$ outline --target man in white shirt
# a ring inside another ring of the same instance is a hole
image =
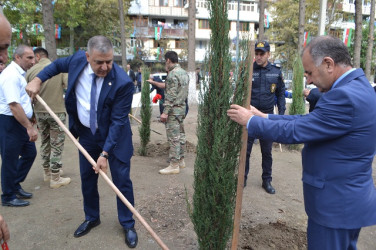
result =
[[[20,183],[24,181],[33,163],[37,153],[35,143],[38,133],[32,121],[33,115],[31,100],[25,90],[27,83],[24,77],[27,70],[34,65],[34,54],[32,48],[25,45],[19,45],[15,50],[11,64],[5,69],[0,76],[0,154],[2,159],[1,176],[2,195],[1,196],[3,206],[9,206],[16,207],[27,206],[31,203],[22,199],[32,198],[32,194],[23,190]]]

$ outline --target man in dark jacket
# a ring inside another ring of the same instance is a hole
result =
[[[252,95],[251,96],[251,105],[265,113],[273,114],[275,101],[275,97],[277,97],[277,101],[278,111],[280,115],[283,115],[285,111],[285,86],[280,68],[272,64],[268,60],[270,53],[270,46],[268,42],[258,42],[255,46],[255,60],[253,70]],[[262,176],[262,186],[268,194],[275,194],[275,189],[271,186],[272,176],[272,146],[273,142],[268,140],[260,140],[260,145],[262,156],[262,167],[263,171]],[[247,178],[249,171],[250,154],[251,154],[253,143],[255,138],[248,137],[245,172],[244,186],[246,186]]]

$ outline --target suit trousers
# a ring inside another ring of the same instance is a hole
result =
[[[2,201],[9,201],[16,198],[16,191],[21,188],[20,183],[24,181],[35,159],[37,153],[35,143],[29,141],[29,137],[26,129],[13,117],[15,116],[0,115],[0,151],[2,162],[1,173]]]
[[[308,218],[307,235],[308,250],[344,250],[342,249],[351,250],[356,250],[357,248],[356,246],[359,235],[361,229],[337,229],[325,227],[314,222],[312,219]]]
[[[272,181],[272,147],[273,141],[263,140],[259,139],[262,157],[262,180],[265,181]],[[250,157],[252,150],[253,145],[255,138],[249,138],[248,136],[247,145],[246,161],[245,166],[245,176],[244,180],[247,181],[247,177],[249,172],[250,166]]]
[[[85,220],[93,221],[100,218],[99,196],[98,189],[98,174],[96,174],[92,168],[92,166],[83,154],[79,153],[80,170],[81,180],[81,186],[83,197],[83,201],[85,216]],[[109,166],[113,182],[115,185],[131,204],[134,206],[133,186],[130,177],[130,161],[126,162],[122,162],[113,155],[109,154]],[[99,131],[97,130],[94,136],[89,128],[84,127],[79,133],[79,142],[96,162],[103,149],[97,144],[97,138],[99,135]],[[118,219],[123,228],[126,229],[133,228],[135,223],[131,212],[117,196],[117,201]]]

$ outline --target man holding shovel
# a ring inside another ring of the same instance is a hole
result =
[[[26,90],[33,99],[39,92],[41,83],[60,73],[69,73],[68,86],[65,99],[66,109],[69,116],[69,128],[72,134],[77,137],[84,148],[96,162],[95,173],[92,169],[92,166],[81,152],[79,156],[83,198],[84,204],[85,220],[74,233],[74,237],[80,237],[86,234],[94,227],[100,224],[99,199],[98,187],[97,183],[99,170],[107,171],[107,160],[109,161],[113,182],[130,203],[134,205],[133,187],[130,177],[130,160],[133,154],[132,137],[128,115],[130,111],[134,88],[133,83],[125,71],[113,62],[113,47],[111,41],[103,36],[95,36],[88,41],[87,52],[79,51],[70,57],[58,59],[45,68],[27,85]],[[134,226],[135,222],[129,209],[117,197],[118,219],[125,232],[125,242],[131,249],[137,246],[138,238]]]

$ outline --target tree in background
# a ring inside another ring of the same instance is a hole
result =
[[[95,35],[103,35],[108,37],[113,41],[116,47],[120,42],[120,22],[118,12],[117,0],[60,0],[54,2],[52,9],[53,11],[54,23],[61,27],[61,35],[62,39],[57,40],[57,47],[60,48],[70,47],[70,54],[80,47],[85,47],[89,38]],[[42,46],[37,43],[44,39],[43,29],[41,24],[43,23],[42,14],[42,0],[27,0],[23,1],[17,0],[3,0],[3,5],[4,15],[6,15],[13,28],[17,30],[13,37],[14,42],[11,45],[16,46],[21,43],[35,46]],[[126,32],[130,35],[131,29],[133,32],[133,27],[129,18],[125,19]],[[128,10],[130,0],[124,0],[125,10]]]
[[[152,110],[150,96],[150,84],[145,80],[149,80],[150,71],[148,68],[144,68],[142,72],[143,77],[143,81],[141,93],[141,108],[140,112],[141,118],[142,123],[139,128],[140,140],[140,144],[139,152],[141,156],[146,156],[147,154],[147,144],[149,143],[150,139],[150,128],[151,114]]]
[[[364,21],[362,27],[362,38],[361,42],[360,61],[360,68],[365,69],[366,69],[368,63],[370,64],[370,72],[371,74],[375,74],[375,70],[374,70],[376,65],[374,61],[375,56],[373,55],[371,60],[369,61],[368,62],[367,54],[369,47],[371,47],[372,51],[376,49],[376,45],[375,43],[371,44],[369,41],[369,36],[370,26],[368,21]],[[353,57],[354,55],[354,39],[352,39],[352,40],[349,47],[348,47],[350,55]],[[373,33],[373,40],[375,40],[376,38],[376,33]]]
[[[362,1],[355,1],[355,31],[354,42],[353,65],[356,69],[360,67],[360,62],[361,58],[360,57],[361,53],[362,33],[363,22],[362,21]]]
[[[373,24],[374,24],[375,20],[375,0],[371,0],[371,4],[370,19],[368,23],[369,29],[368,36],[368,43],[366,55],[365,72],[366,76],[369,81],[373,80],[374,81],[373,77],[371,77],[371,69],[375,67],[372,66],[373,58],[374,36],[374,25],[369,25],[370,23]]]
[[[55,28],[53,14],[53,5],[51,1],[49,0],[42,0],[43,23],[44,34],[45,38],[46,49],[48,52],[50,60],[55,61],[57,58],[56,44],[55,37]]]
[[[228,38],[229,24],[227,12],[227,0],[209,0],[210,19],[209,24],[212,31],[207,58],[202,71],[209,73],[209,77],[204,80],[199,103],[197,134],[198,138],[197,153],[194,170],[194,190],[192,207],[189,206],[189,211],[198,239],[200,249],[225,249],[232,232],[234,210],[236,194],[238,160],[241,143],[241,127],[228,118],[226,112],[232,102],[242,105],[247,93],[248,67],[243,65],[249,65],[249,58],[244,55],[239,72],[240,76],[234,87],[230,82],[231,56],[229,52],[230,42]]]
[[[3,1],[3,10],[4,14],[7,18],[12,26],[16,31],[13,35],[12,38],[17,41],[15,45],[13,42],[12,46],[16,46],[21,43],[29,45],[34,40],[38,40],[37,38],[43,34],[39,32],[39,27],[35,25],[42,23],[42,7],[40,1],[27,1],[11,0]]]
[[[273,21],[270,27],[265,34],[266,40],[275,41],[284,41],[276,47],[274,57],[281,60],[283,68],[287,69],[291,69],[298,52],[297,52],[299,36],[299,0],[279,0],[270,5],[269,11],[273,17]],[[319,5],[317,0],[305,0],[305,31],[311,33],[311,36],[315,36],[318,32]],[[335,5],[341,0],[328,0],[328,6],[333,6],[332,8],[328,8],[326,16],[329,22],[326,25],[326,31],[336,19],[338,11]]]

